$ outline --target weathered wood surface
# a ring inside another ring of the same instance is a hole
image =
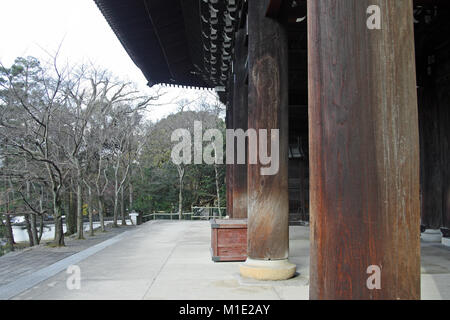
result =
[[[264,260],[279,260],[288,258],[289,245],[288,224],[288,98],[288,47],[286,31],[278,22],[272,19],[265,17],[268,0],[249,0],[248,20],[249,36],[249,76],[248,127],[258,130],[267,129],[269,138],[271,129],[280,129],[279,147],[280,163],[278,174],[270,176],[263,176],[260,171],[261,165],[248,165],[248,254],[250,258]],[[270,150],[270,139],[268,139],[269,145],[267,149]]]
[[[245,261],[247,257],[247,224],[245,220],[236,220],[211,220],[211,239],[212,259],[217,262],[234,261]]]
[[[419,147],[416,83],[414,55],[412,0],[385,1],[377,0],[308,0],[309,90],[311,241],[310,299],[420,299],[420,254]],[[375,4],[381,7],[382,30],[370,30],[366,27],[367,7]],[[369,290],[366,284],[368,277],[367,268],[372,265],[381,266],[381,289]]]
[[[234,71],[235,75],[234,82],[234,99],[233,103],[234,107],[233,122],[234,129],[241,129],[245,132],[248,126],[248,88],[245,80],[247,75],[247,71],[246,64],[248,51],[246,45],[246,29],[244,28],[237,31],[235,45],[235,52]],[[243,218],[247,218],[247,164],[238,164],[237,159],[237,143],[235,143],[235,163],[233,167],[233,218],[238,219]]]
[[[226,164],[226,200],[227,214],[231,219],[233,216],[233,170],[234,166],[231,164]],[[230,103],[228,106],[227,104],[226,115],[226,129],[233,129],[233,111],[232,106]]]

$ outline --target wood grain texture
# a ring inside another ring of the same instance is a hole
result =
[[[233,172],[234,166],[231,164],[226,164],[226,199],[227,215],[231,218],[233,218]],[[232,104],[228,104],[230,105],[227,105],[226,114],[226,129],[233,129],[233,111]]]
[[[263,176],[260,171],[261,165],[248,165],[248,254],[250,258],[262,260],[280,260],[288,258],[289,245],[288,224],[289,207],[288,196],[288,50],[287,33],[281,24],[272,19],[265,17],[268,0],[249,0],[248,20],[249,36],[249,76],[248,127],[258,130],[267,129],[269,138],[271,129],[280,129],[279,145],[280,163],[278,173],[272,176]],[[267,149],[270,150],[270,144]]]
[[[241,220],[213,220],[211,224],[211,239],[212,259],[217,262],[236,261],[245,261],[247,257],[247,224]]]
[[[245,80],[247,75],[246,63],[248,52],[246,45],[246,29],[242,28],[236,32],[235,50],[234,71],[235,75],[234,82],[234,106],[233,123],[234,129],[241,129],[245,132],[248,126],[248,88]],[[247,164],[237,164],[237,143],[235,143],[235,163],[233,167],[233,218],[238,219],[247,218]]]
[[[308,0],[308,38],[310,162],[311,253],[310,278],[310,299],[420,299],[420,243],[419,162],[419,145],[412,6],[412,0]],[[367,7],[375,4],[381,7],[382,30],[370,30],[366,27]],[[365,284],[369,276],[366,272],[370,265],[381,266],[381,290],[369,290]]]

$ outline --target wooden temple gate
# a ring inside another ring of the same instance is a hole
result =
[[[279,129],[279,169],[275,175],[261,175],[261,164],[227,164],[227,209],[231,218],[248,218],[248,261],[240,267],[244,276],[281,280],[293,275],[296,266],[289,263],[289,225],[310,218],[311,242],[310,299],[420,299],[420,228],[446,231],[450,224],[450,43],[445,37],[450,28],[450,8],[445,0],[274,0],[95,0],[127,51],[152,85],[161,84],[216,89],[222,102],[227,106],[226,121],[227,129]],[[367,280],[379,273],[381,285]]]

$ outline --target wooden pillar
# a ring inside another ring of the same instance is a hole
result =
[[[308,0],[308,28],[310,171],[311,235],[310,299],[420,299],[420,244],[419,161],[419,145],[413,25],[413,9],[411,0]],[[372,4],[380,7],[381,30],[367,28],[367,10]]]
[[[249,129],[268,129],[268,137],[271,137],[271,129],[279,129],[279,169],[275,175],[262,175],[260,162],[256,165],[248,164],[248,258],[245,264],[241,265],[240,271],[242,276],[266,280],[280,280],[293,277],[296,266],[288,263],[289,243],[289,234],[288,217],[289,213],[288,190],[288,48],[287,35],[283,26],[278,21],[265,17],[269,0],[249,0],[248,5],[249,55],[249,81],[248,124]],[[268,150],[276,146],[275,141],[271,144],[268,138]]]
[[[442,239],[441,227],[450,228],[450,113],[449,109],[450,99],[450,80],[447,74],[450,67],[450,57],[448,57],[448,48],[442,45],[444,38],[430,37],[423,46],[423,60],[428,59],[429,63],[425,65],[423,73],[424,80],[419,91],[419,115],[421,146],[421,175],[422,225],[427,229],[422,235],[422,241],[441,243]]]
[[[248,126],[248,88],[246,83],[247,70],[246,66],[247,56],[247,48],[245,43],[246,31],[244,28],[237,31],[235,45],[234,78],[234,99],[233,104],[234,108],[233,121],[233,125],[234,129],[241,129],[245,132]],[[237,142],[235,145],[235,161],[233,167],[233,218],[238,219],[247,218],[247,164],[237,164]]]
[[[441,159],[442,154],[440,142],[440,132],[439,124],[440,120],[438,99],[436,88],[432,85],[419,89],[419,118],[421,137],[421,172],[422,180],[421,193],[422,197],[421,224],[430,230],[438,230],[442,226],[443,218],[442,202],[443,194],[443,182],[444,178],[442,170],[443,166]],[[437,237],[440,243],[440,235]]]
[[[229,218],[233,218],[233,172],[234,166],[231,164],[226,164],[226,198],[227,214]],[[230,95],[228,95],[228,99],[229,103],[227,104],[226,111],[226,129],[233,129],[233,108]]]
[[[440,108],[440,115],[439,120],[441,147],[440,145],[442,163],[443,181],[443,186],[442,190],[443,194],[442,200],[443,222],[443,226],[448,229],[450,229],[450,106],[450,79],[447,77],[446,79],[438,83],[437,95],[438,97]],[[448,55],[445,66],[450,69],[450,58]]]

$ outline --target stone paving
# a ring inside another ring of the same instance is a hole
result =
[[[47,267],[54,263],[97,244],[102,242],[128,230],[133,229],[133,227],[129,226],[116,228],[112,228],[111,225],[106,225],[106,232],[96,231],[93,237],[89,236],[85,231],[85,240],[76,240],[74,236],[66,237],[65,240],[66,247],[54,248],[47,246],[45,241],[40,245],[35,247],[9,253],[0,257],[0,286],[3,286],[16,280],[21,277],[28,275],[40,269]]]
[[[130,232],[119,236],[120,240],[114,237],[107,241],[117,239],[115,243],[86,256],[77,263],[81,271],[81,288],[77,290],[69,290],[66,283],[69,276],[65,271],[56,273],[45,280],[35,284],[12,298],[17,299],[148,299],[201,300],[213,299],[222,300],[267,300],[284,299],[295,300],[308,299],[309,247],[309,229],[304,227],[290,227],[290,261],[297,264],[298,275],[293,279],[282,282],[261,282],[242,279],[239,275],[239,263],[215,263],[211,261],[210,250],[210,226],[208,221],[155,221],[136,227],[131,227]],[[450,299],[450,249],[441,245],[422,244],[422,299]],[[63,264],[70,257],[59,261]],[[67,264],[74,263],[68,260]],[[32,279],[34,274],[29,275]]]

